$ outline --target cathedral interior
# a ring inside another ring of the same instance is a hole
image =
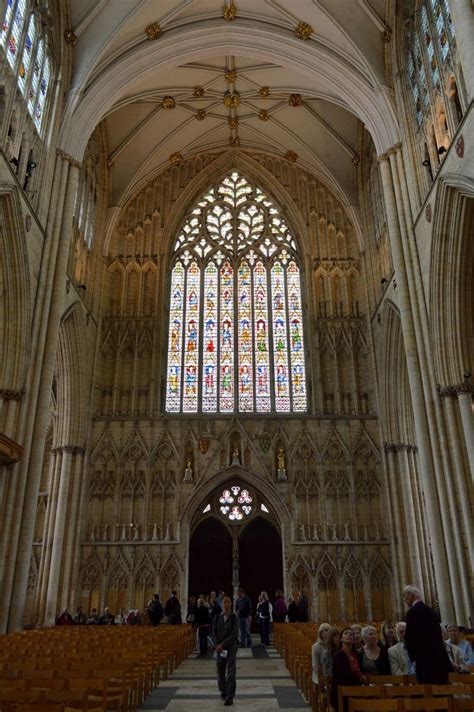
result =
[[[0,51],[0,632],[52,624],[61,608],[143,608],[156,591],[164,599],[175,589],[182,601],[205,590],[245,588],[254,599],[261,589],[308,592],[311,620],[382,620],[403,615],[402,587],[414,583],[444,621],[473,626],[472,520],[474,461],[474,9],[468,0],[161,0],[42,0],[1,0]]]

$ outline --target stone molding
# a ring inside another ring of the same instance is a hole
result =
[[[13,465],[20,461],[23,453],[23,447],[21,446],[3,433],[0,433],[0,465],[9,466]]]
[[[418,448],[416,445],[405,443],[384,443],[383,447],[385,452],[399,452],[403,451],[412,452],[418,452]]]
[[[437,386],[438,392],[441,398],[452,397],[456,397],[462,394],[474,394],[474,384],[467,382],[463,382],[458,384],[445,386]]]

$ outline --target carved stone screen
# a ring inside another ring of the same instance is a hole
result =
[[[264,192],[235,171],[206,193],[192,210],[179,233],[174,247],[171,282],[166,401],[166,412],[206,413],[305,412],[307,407],[300,270],[296,242],[282,216]]]

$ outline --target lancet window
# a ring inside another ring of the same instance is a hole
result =
[[[206,413],[303,412],[307,410],[307,400],[300,269],[296,242],[283,217],[265,192],[235,171],[204,194],[185,221],[174,246],[171,277],[166,395],[166,412]]]
[[[0,43],[5,53],[8,62],[17,79],[17,83],[37,132],[41,130],[52,78],[52,65],[46,36],[43,30],[43,25],[38,15],[34,13],[29,14],[27,0],[7,0],[7,5],[4,15],[0,35]]]

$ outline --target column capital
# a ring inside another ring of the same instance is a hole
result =
[[[401,141],[395,144],[385,152],[376,158],[379,163],[387,159],[392,155],[396,154],[397,152],[401,150],[402,146],[402,145]]]
[[[57,149],[56,153],[59,156],[69,163],[72,166],[76,167],[80,170],[82,165],[81,162],[80,162],[75,159],[69,154],[65,152],[61,149]]]
[[[9,400],[20,401],[25,394],[25,390],[23,389],[19,391],[10,389],[0,389],[0,398],[5,401],[11,401]]]
[[[412,444],[406,443],[389,443],[385,442],[383,447],[385,452],[399,452],[404,451],[413,452],[417,452],[418,450],[417,446]]]
[[[85,452],[85,448],[81,446],[65,445],[64,446],[60,446],[56,448],[56,451],[65,454],[69,454],[73,455],[80,454],[84,454]]]
[[[438,385],[437,388],[439,394],[441,398],[452,397],[456,397],[463,394],[474,394],[474,384],[464,381],[464,382],[452,385],[442,386]]]

